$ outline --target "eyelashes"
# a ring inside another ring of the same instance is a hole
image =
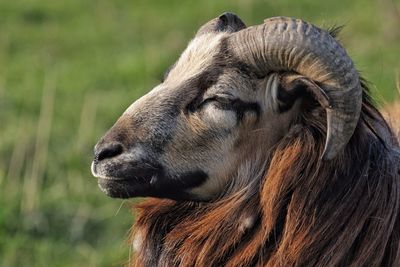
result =
[[[219,109],[231,109],[230,107],[232,103],[236,100],[233,96],[234,95],[226,94],[217,94],[219,95],[214,95],[203,99],[201,100],[198,98],[189,104],[187,110],[191,113],[193,113],[200,109],[205,105],[208,103],[216,102],[215,103]]]
[[[237,121],[239,122],[243,119],[246,112],[251,112],[255,114],[258,120],[261,114],[261,110],[260,105],[256,102],[246,102],[229,94],[218,94],[205,98],[201,101],[197,100],[190,103],[187,108],[187,113],[194,113],[201,110],[207,103],[213,103],[217,108],[221,110],[225,110],[234,111],[236,114]]]
[[[255,114],[257,118],[257,122],[260,116],[261,110],[260,106],[258,103],[254,102],[246,102],[238,98],[233,98],[218,96],[214,96],[203,100],[197,108],[201,109],[201,107],[207,103],[211,102],[215,102],[216,107],[222,110],[226,110],[233,111],[236,113],[237,121],[240,122],[244,117],[246,112],[251,112]]]
[[[222,107],[226,107],[233,103],[236,100],[225,96],[216,95],[205,99],[199,104],[198,108],[200,108],[204,105],[210,102],[217,102]]]

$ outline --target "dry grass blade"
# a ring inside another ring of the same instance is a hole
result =
[[[94,124],[96,116],[97,106],[97,100],[95,95],[91,93],[87,93],[85,96],[81,111],[80,122],[78,130],[77,139],[75,147],[75,151],[80,151],[84,148],[89,147],[88,143],[92,134],[94,128]]]
[[[27,120],[20,116],[18,128],[16,136],[18,142],[15,142],[13,150],[11,155],[10,162],[7,174],[8,183],[5,187],[15,188],[19,187],[15,185],[20,182],[20,178],[22,175],[23,168],[29,141],[31,136],[30,134],[27,134],[27,129],[31,130],[31,124]],[[6,190],[10,192],[13,190]]]
[[[56,81],[54,76],[46,75],[43,90],[40,114],[38,123],[34,154],[32,161],[32,167],[29,175],[25,177],[23,188],[24,193],[21,202],[21,211],[26,214],[34,211],[37,207],[39,199],[38,189],[40,190],[47,160],[48,148],[53,115],[53,110],[55,91],[55,85]]]

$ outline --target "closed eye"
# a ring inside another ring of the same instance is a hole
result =
[[[225,95],[214,95],[214,96],[204,99],[199,105],[198,107],[200,108],[202,106],[210,102],[214,102],[214,101],[220,104],[221,108],[225,108],[233,102],[236,100],[231,96]]]
[[[213,102],[214,102],[218,108],[223,109],[231,109],[231,107],[235,101],[239,100],[232,95],[230,94],[218,94],[207,97],[200,101],[196,101],[196,100],[192,102],[187,106],[187,110],[190,112],[194,112],[199,109],[204,108],[202,107],[208,103]]]
[[[205,100],[200,104],[206,103],[210,101],[215,101],[216,105],[216,107],[225,110],[231,110],[236,112],[237,117],[238,121],[241,121],[244,116],[245,112],[254,112],[256,115],[258,119],[260,115],[260,109],[261,111],[259,104],[255,102],[245,102],[238,98],[231,98],[223,96],[217,95]]]

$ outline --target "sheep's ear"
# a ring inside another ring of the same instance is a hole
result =
[[[330,100],[328,96],[318,83],[304,76],[296,74],[283,74],[273,73],[266,78],[266,100],[268,105],[276,112],[285,112],[291,108],[296,100],[305,96],[310,96],[318,102],[325,109],[331,107]]]
[[[210,21],[202,26],[198,31],[196,35],[197,36],[199,36],[206,33],[217,32],[230,32],[230,33],[238,31],[247,27],[245,25],[244,23],[237,15],[233,13],[225,12],[218,17]]]

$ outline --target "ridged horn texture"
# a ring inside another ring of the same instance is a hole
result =
[[[236,58],[253,68],[256,73],[263,75],[278,71],[293,71],[305,76],[317,83],[329,97],[330,107],[326,108],[327,120],[327,134],[324,151],[321,157],[325,160],[333,159],[346,146],[354,131],[359,119],[362,102],[362,90],[358,73],[352,61],[344,49],[328,32],[302,20],[284,17],[276,17],[264,20],[264,24],[246,28],[229,36],[228,41],[228,47]]]

